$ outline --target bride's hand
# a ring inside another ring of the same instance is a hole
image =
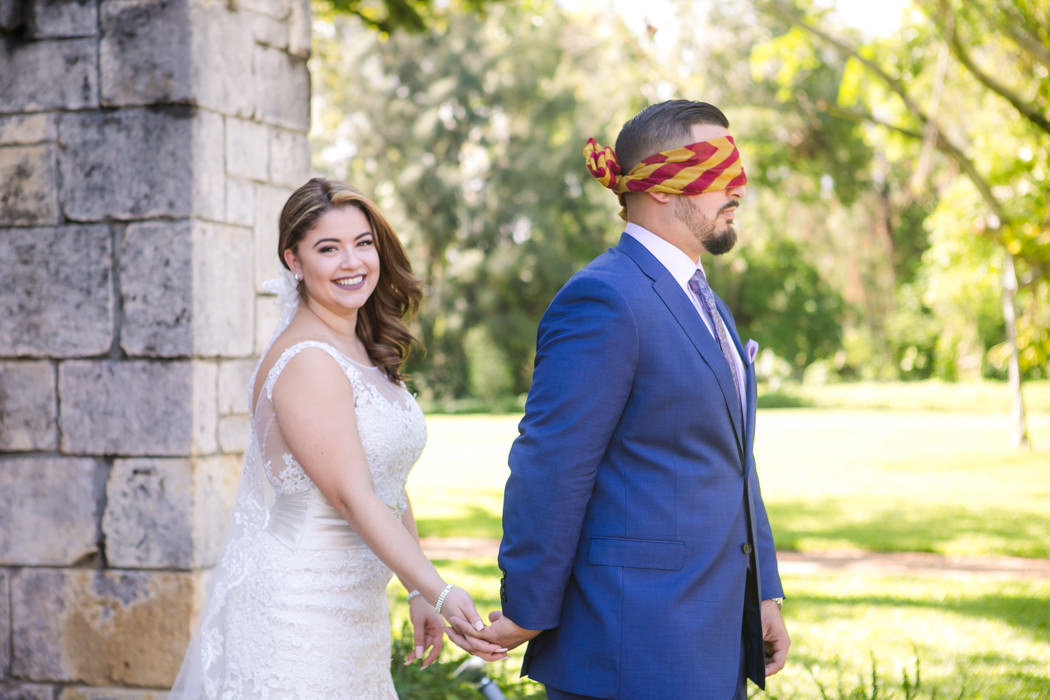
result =
[[[446,596],[441,607],[441,616],[450,622],[454,617],[461,621],[466,620],[470,627],[479,632],[485,630],[485,626],[480,615],[477,611],[471,596],[464,590],[458,587],[453,587]],[[455,631],[450,627],[446,627],[446,631],[454,642],[469,652],[483,657],[490,656],[487,660],[492,660],[506,657],[507,649],[491,642],[471,635],[467,647],[462,643],[463,639],[457,640],[458,635],[454,636]]]
[[[424,600],[422,596],[416,595],[409,602],[410,621],[413,629],[414,650],[408,656],[404,662],[406,666],[419,659],[423,659],[421,668],[425,668],[436,660],[443,645],[444,620],[437,614],[432,606]],[[424,657],[424,653],[429,648],[430,652]]]

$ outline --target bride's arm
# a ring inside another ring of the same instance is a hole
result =
[[[412,506],[407,491],[403,491],[403,495],[406,505],[401,517],[401,522],[404,527],[419,545],[420,540]],[[407,592],[414,590],[403,580],[399,579],[401,583],[405,588]]]
[[[470,596],[460,588],[447,589],[446,583],[423,553],[416,539],[376,495],[357,428],[352,387],[339,365],[322,349],[306,349],[291,360],[281,373],[273,389],[272,401],[281,431],[296,459],[332,506],[336,508],[374,553],[411,589],[417,589],[432,605],[444,594],[442,613],[444,617],[463,616],[479,629],[483,624]]]
[[[406,665],[418,659],[422,661],[422,668],[425,668],[436,660],[443,645],[444,629],[444,621],[435,612],[433,607],[424,602],[418,590],[413,591],[402,579],[401,583],[409,592],[409,617],[413,630],[414,651],[405,660]],[[406,505],[401,518],[402,524],[418,543],[419,537],[412,506],[406,490],[402,493]]]

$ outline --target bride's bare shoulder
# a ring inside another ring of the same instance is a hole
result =
[[[327,339],[293,328],[289,328],[274,341],[261,360],[252,391],[253,404],[257,404],[262,390],[274,367],[280,359],[287,351],[304,342],[313,342],[332,345]],[[336,363],[310,363],[310,373],[319,372],[323,375],[334,375],[340,371]]]

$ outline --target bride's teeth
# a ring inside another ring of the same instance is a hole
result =
[[[351,286],[359,284],[363,280],[363,276],[356,276],[354,277],[341,279],[336,281],[336,283],[342,286]]]

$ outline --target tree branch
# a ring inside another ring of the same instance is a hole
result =
[[[961,41],[956,24],[951,23],[948,27],[941,23],[935,13],[927,12],[927,16],[944,34],[953,53],[959,62],[983,85],[1006,100],[1019,112],[1026,118],[1045,132],[1050,133],[1050,121],[1031,105],[1027,103],[1018,95],[1008,87],[1001,83],[977,66]],[[946,15],[952,11],[948,4],[947,0],[940,0],[941,11]]]
[[[1001,8],[1000,12],[994,14],[987,9],[983,3],[973,3],[973,7],[987,20],[993,22],[1007,35],[1012,39],[1017,46],[1024,50],[1033,58],[1050,69],[1050,51],[1041,38],[1025,30],[1025,18],[1019,15],[1015,8]]]
[[[819,28],[810,24],[792,7],[782,0],[767,0],[759,4],[769,7],[784,19],[815,36],[835,48],[842,54],[859,62],[878,77],[901,99],[905,106],[920,122],[925,127],[932,130],[935,136],[938,149],[953,159],[970,179],[986,204],[1003,225],[1009,220],[1003,206],[992,192],[990,184],[977,170],[975,165],[965,154],[944,132],[936,120],[926,114],[908,93],[902,81],[890,75],[873,61],[860,55],[858,50]],[[907,135],[915,134],[920,140],[923,136],[921,132],[908,132],[900,128],[889,127]],[[871,116],[867,120],[888,127]]]

